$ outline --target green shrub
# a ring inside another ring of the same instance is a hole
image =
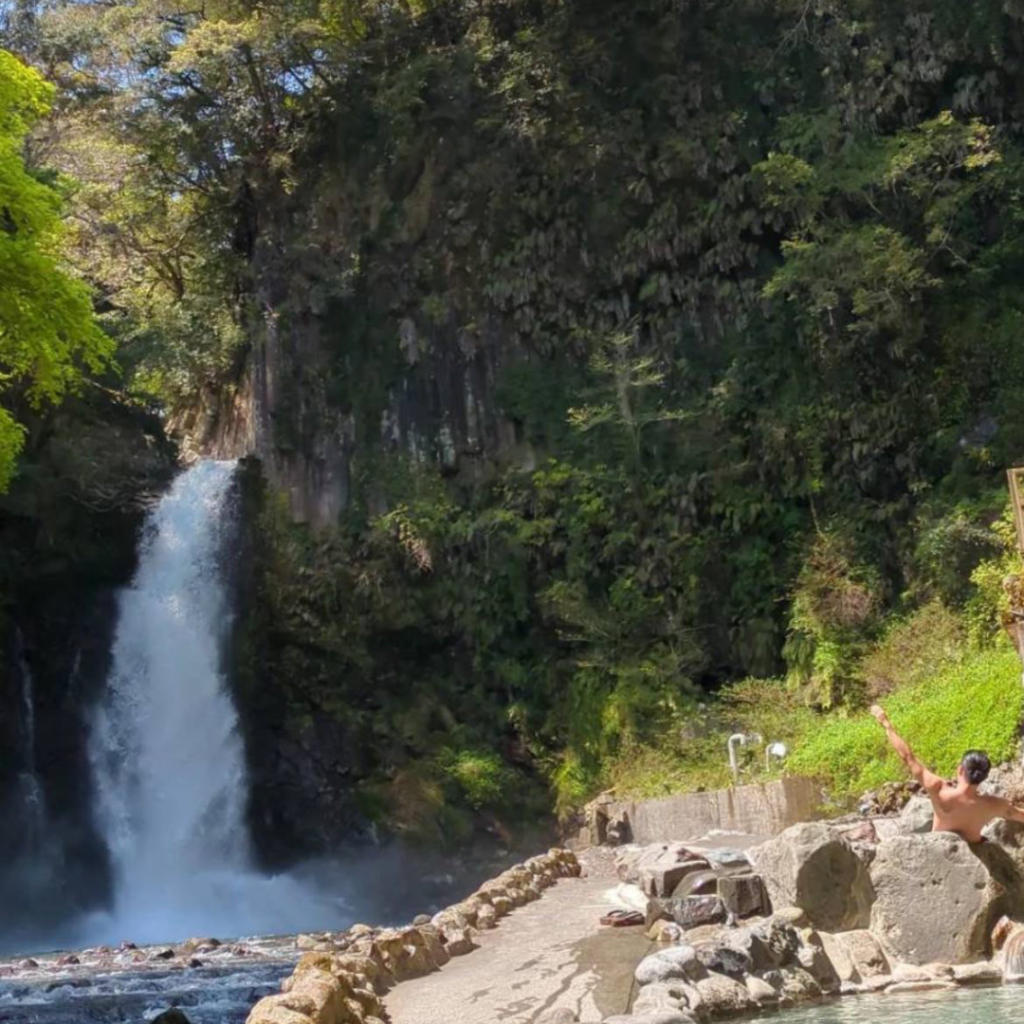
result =
[[[936,677],[897,692],[885,704],[897,730],[903,734],[921,760],[935,772],[952,776],[965,749],[985,749],[996,763],[1012,756],[1018,743],[1024,693],[1021,683],[1021,663],[1015,651],[1006,646],[971,655],[964,663],[946,668]],[[820,722],[817,728],[810,730],[789,759],[788,770],[820,778],[837,799],[850,799],[885,782],[905,778],[907,771],[889,747],[882,729],[865,712],[847,717],[838,715]]]
[[[456,785],[466,803],[477,810],[499,806],[506,800],[513,787],[512,771],[506,766],[498,754],[478,749],[457,749],[447,748],[438,753],[437,764],[445,778]]]
[[[962,659],[965,649],[966,631],[963,619],[936,599],[910,615],[892,622],[878,642],[864,657],[859,668],[868,697],[875,699],[907,685],[912,685],[938,673],[950,663]]]
[[[998,557],[1006,544],[1000,521],[1007,522],[1005,490],[999,488],[972,502],[961,502],[952,510],[924,526],[917,541],[911,562],[912,588],[918,598],[933,596],[954,607],[960,607],[971,598],[972,573],[984,560]]]
[[[581,807],[589,797],[593,796],[599,787],[599,780],[592,769],[570,747],[557,761],[550,774],[555,796],[555,809],[558,816],[562,818]]]
[[[825,709],[856,702],[862,693],[854,667],[866,644],[876,630],[883,598],[881,581],[876,571],[856,558],[853,544],[839,532],[822,532],[817,535],[796,581],[790,616],[790,629],[783,653],[788,665],[790,683],[803,692],[810,703]]]

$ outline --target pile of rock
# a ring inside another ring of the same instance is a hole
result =
[[[610,1018],[604,1024],[682,1024],[842,994],[940,989],[999,982],[1024,962],[1024,919],[1024,842],[992,842],[973,848],[952,833],[928,833],[930,811],[915,797],[898,818],[798,825],[746,853],[692,850],[677,842],[622,850],[617,857],[620,878],[640,887],[647,896],[649,936],[672,944],[645,959],[635,971],[640,991],[631,1016]]]
[[[746,854],[728,848],[692,852],[684,843],[671,842],[644,847],[625,847],[616,855],[616,871],[622,881],[639,887],[647,897],[647,926],[654,938],[675,934],[671,929],[665,933],[665,923],[683,929],[735,920],[762,913],[769,907],[768,896],[761,877],[755,873]]]
[[[581,869],[575,854],[559,849],[531,859],[504,872],[461,903],[445,909],[428,920],[404,928],[376,929],[357,924],[343,934],[308,938],[304,943],[315,947],[302,956],[293,974],[282,984],[282,993],[262,999],[251,1011],[247,1024],[381,1024],[384,1013],[380,997],[395,983],[438,970],[454,956],[464,955],[475,948],[474,938],[480,930],[492,928],[514,908],[535,900],[561,877],[578,877]]]

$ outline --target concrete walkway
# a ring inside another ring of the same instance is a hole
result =
[[[627,1012],[632,998],[634,967],[653,946],[640,927],[618,929],[600,926],[599,918],[615,905],[613,891],[619,883],[612,867],[610,851],[594,850],[581,855],[586,877],[579,879],[562,879],[539,900],[513,911],[495,930],[479,934],[479,950],[454,959],[439,972],[397,985],[384,1000],[393,1024],[533,1024],[544,1011],[557,1007],[573,1008],[582,1022],[599,1022],[605,1017]]]

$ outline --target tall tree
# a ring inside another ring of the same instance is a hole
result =
[[[83,368],[98,372],[111,358],[112,344],[96,324],[88,288],[61,270],[57,249],[61,233],[59,193],[30,174],[23,158],[24,141],[33,124],[47,112],[53,91],[43,78],[8,52],[0,50],[0,393],[18,391],[34,405],[56,402],[82,382]],[[24,427],[8,409],[0,408],[0,488],[7,487],[23,442]]]

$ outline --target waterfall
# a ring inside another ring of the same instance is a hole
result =
[[[24,811],[25,833],[26,837],[25,852],[34,858],[41,852],[44,840],[46,813],[44,793],[39,777],[36,750],[35,692],[34,678],[24,650],[24,638],[19,630],[15,630],[15,660],[20,683],[20,706],[18,718],[18,751],[21,769],[18,775],[18,788]]]
[[[324,918],[324,905],[290,877],[265,878],[253,869],[245,818],[247,787],[244,753],[237,713],[226,685],[222,661],[232,615],[224,567],[236,523],[232,506],[234,463],[205,461],[185,471],[149,515],[140,547],[138,569],[131,587],[121,593],[109,684],[92,721],[89,745],[96,792],[98,824],[109,848],[114,895],[113,908],[89,929],[92,941],[172,941],[194,935],[232,936],[309,928]]]

